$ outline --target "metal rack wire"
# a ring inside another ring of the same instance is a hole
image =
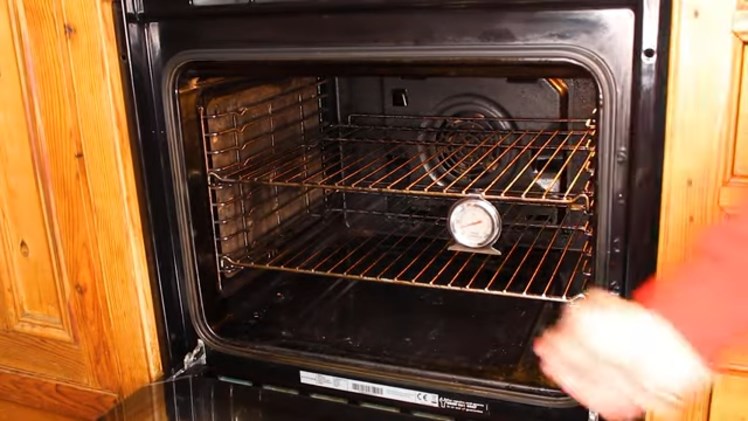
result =
[[[349,279],[454,290],[564,302],[579,296],[591,279],[592,233],[589,221],[582,221],[578,226],[564,221],[557,223],[528,224],[524,223],[508,224],[505,229],[518,240],[502,245],[502,255],[486,255],[453,251],[449,248],[451,241],[445,236],[444,219],[431,220],[428,226],[419,223],[407,225],[392,223],[393,213],[380,221],[390,228],[384,232],[374,233],[357,229],[335,230],[331,227],[345,226],[344,212],[339,210],[319,217],[307,216],[297,221],[305,227],[285,227],[291,234],[282,237],[285,241],[277,242],[277,237],[270,240],[274,247],[257,247],[241,256],[222,256],[222,266],[227,272],[243,268],[262,269]]]
[[[504,200],[556,204],[579,204],[588,209],[592,199],[595,150],[595,131],[592,125],[577,129],[536,129],[494,130],[458,129],[466,118],[448,117],[417,117],[382,115],[350,116],[347,124],[328,126],[309,142],[284,148],[271,146],[258,150],[237,164],[212,168],[209,175],[214,185],[243,183],[333,189],[343,191],[376,192],[449,197],[459,197],[478,192],[488,200]],[[323,163],[316,171],[309,171],[311,161]],[[581,123],[568,120],[552,122],[560,124]],[[207,139],[222,133],[205,133]],[[408,125],[396,125],[397,121],[404,121]],[[222,153],[214,150],[211,154]]]

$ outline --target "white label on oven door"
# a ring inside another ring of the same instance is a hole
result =
[[[321,374],[303,371],[300,371],[300,383],[353,393],[367,395],[410,403],[433,407],[439,407],[439,395],[436,394],[366,382]]]

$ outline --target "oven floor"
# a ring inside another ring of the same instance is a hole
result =
[[[439,290],[275,273],[270,272],[250,283],[227,301],[227,318],[213,328],[223,337],[232,340],[366,360],[424,370],[549,389],[556,389],[540,374],[531,344],[540,327],[554,319],[558,309],[558,304],[522,299]]]

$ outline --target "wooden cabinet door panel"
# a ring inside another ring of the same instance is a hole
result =
[[[725,157],[725,170],[724,179],[720,192],[719,205],[725,213],[730,213],[748,198],[748,9],[740,7],[736,12],[732,23],[733,32],[732,36],[733,80],[730,92],[732,99],[727,116],[729,127]]]
[[[0,0],[0,126],[5,137],[0,142],[0,394],[5,398],[75,416],[92,417],[112,403],[118,394],[128,394],[158,374],[158,353],[132,164],[128,140],[111,4],[108,0],[86,2],[54,0]]]
[[[748,197],[748,7],[748,3],[744,2],[739,5],[732,22],[733,35],[731,40],[733,44],[734,73],[731,93],[733,102],[729,112],[731,129],[726,140],[728,147],[725,154],[726,166],[725,176],[720,193],[719,207],[724,213],[729,215],[737,206],[744,203]],[[748,371],[748,334],[738,344],[731,349],[723,357],[723,367],[732,370]]]
[[[748,45],[744,44],[740,53],[742,65],[740,67],[738,111],[736,128],[734,166],[733,171],[735,176],[746,179],[748,179],[748,58]],[[746,28],[746,36],[748,36],[748,28]]]
[[[748,97],[748,80],[746,60],[748,0],[675,0],[673,4],[668,95],[667,127],[663,185],[659,254],[659,270],[665,270],[688,259],[705,228],[732,213],[748,193],[748,120],[746,116]],[[693,401],[681,419],[705,421],[709,415],[710,395],[704,394]],[[743,365],[743,361],[748,362],[748,347],[737,347],[725,360],[727,366]]]
[[[3,264],[1,281],[4,310],[1,316],[3,329],[0,333],[0,365],[79,382],[89,382],[86,357],[81,351],[79,330],[73,326],[71,314],[71,291],[75,290],[70,280],[81,275],[75,261],[76,252],[72,247],[64,254],[65,241],[77,242],[73,236],[80,235],[80,222],[74,214],[64,214],[65,204],[56,199],[62,194],[75,196],[72,177],[61,178],[62,173],[47,159],[55,144],[69,138],[75,118],[66,102],[64,87],[54,76],[45,72],[52,68],[64,68],[61,57],[53,55],[48,63],[24,55],[29,51],[28,25],[45,26],[44,22],[25,20],[26,14],[13,9],[11,4],[4,4],[0,14],[0,55],[3,59],[0,65],[0,89],[3,93],[3,108],[0,124],[4,132],[13,135],[0,142],[0,253]],[[51,20],[53,9],[40,14],[36,11],[30,15],[40,20]],[[53,37],[48,37],[49,48],[62,48]]]
[[[735,0],[679,0],[674,3],[674,10],[668,97],[666,156],[664,166],[659,259],[660,271],[687,259],[703,230],[733,212],[736,206],[748,197],[748,54],[748,10]]]
[[[738,373],[726,373],[717,377],[713,390],[713,398],[711,403],[710,420],[719,421],[723,420],[736,421],[743,421],[748,420],[748,402],[745,398],[748,394],[748,376]]]

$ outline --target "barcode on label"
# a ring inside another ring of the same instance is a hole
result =
[[[433,407],[439,407],[439,402],[440,396],[434,393],[366,382],[318,373],[304,371],[300,371],[300,383],[310,385],[364,395],[374,396],[386,399]]]
[[[356,383],[352,383],[352,388],[354,391],[366,394],[380,395],[384,395],[384,388],[380,387]]]

